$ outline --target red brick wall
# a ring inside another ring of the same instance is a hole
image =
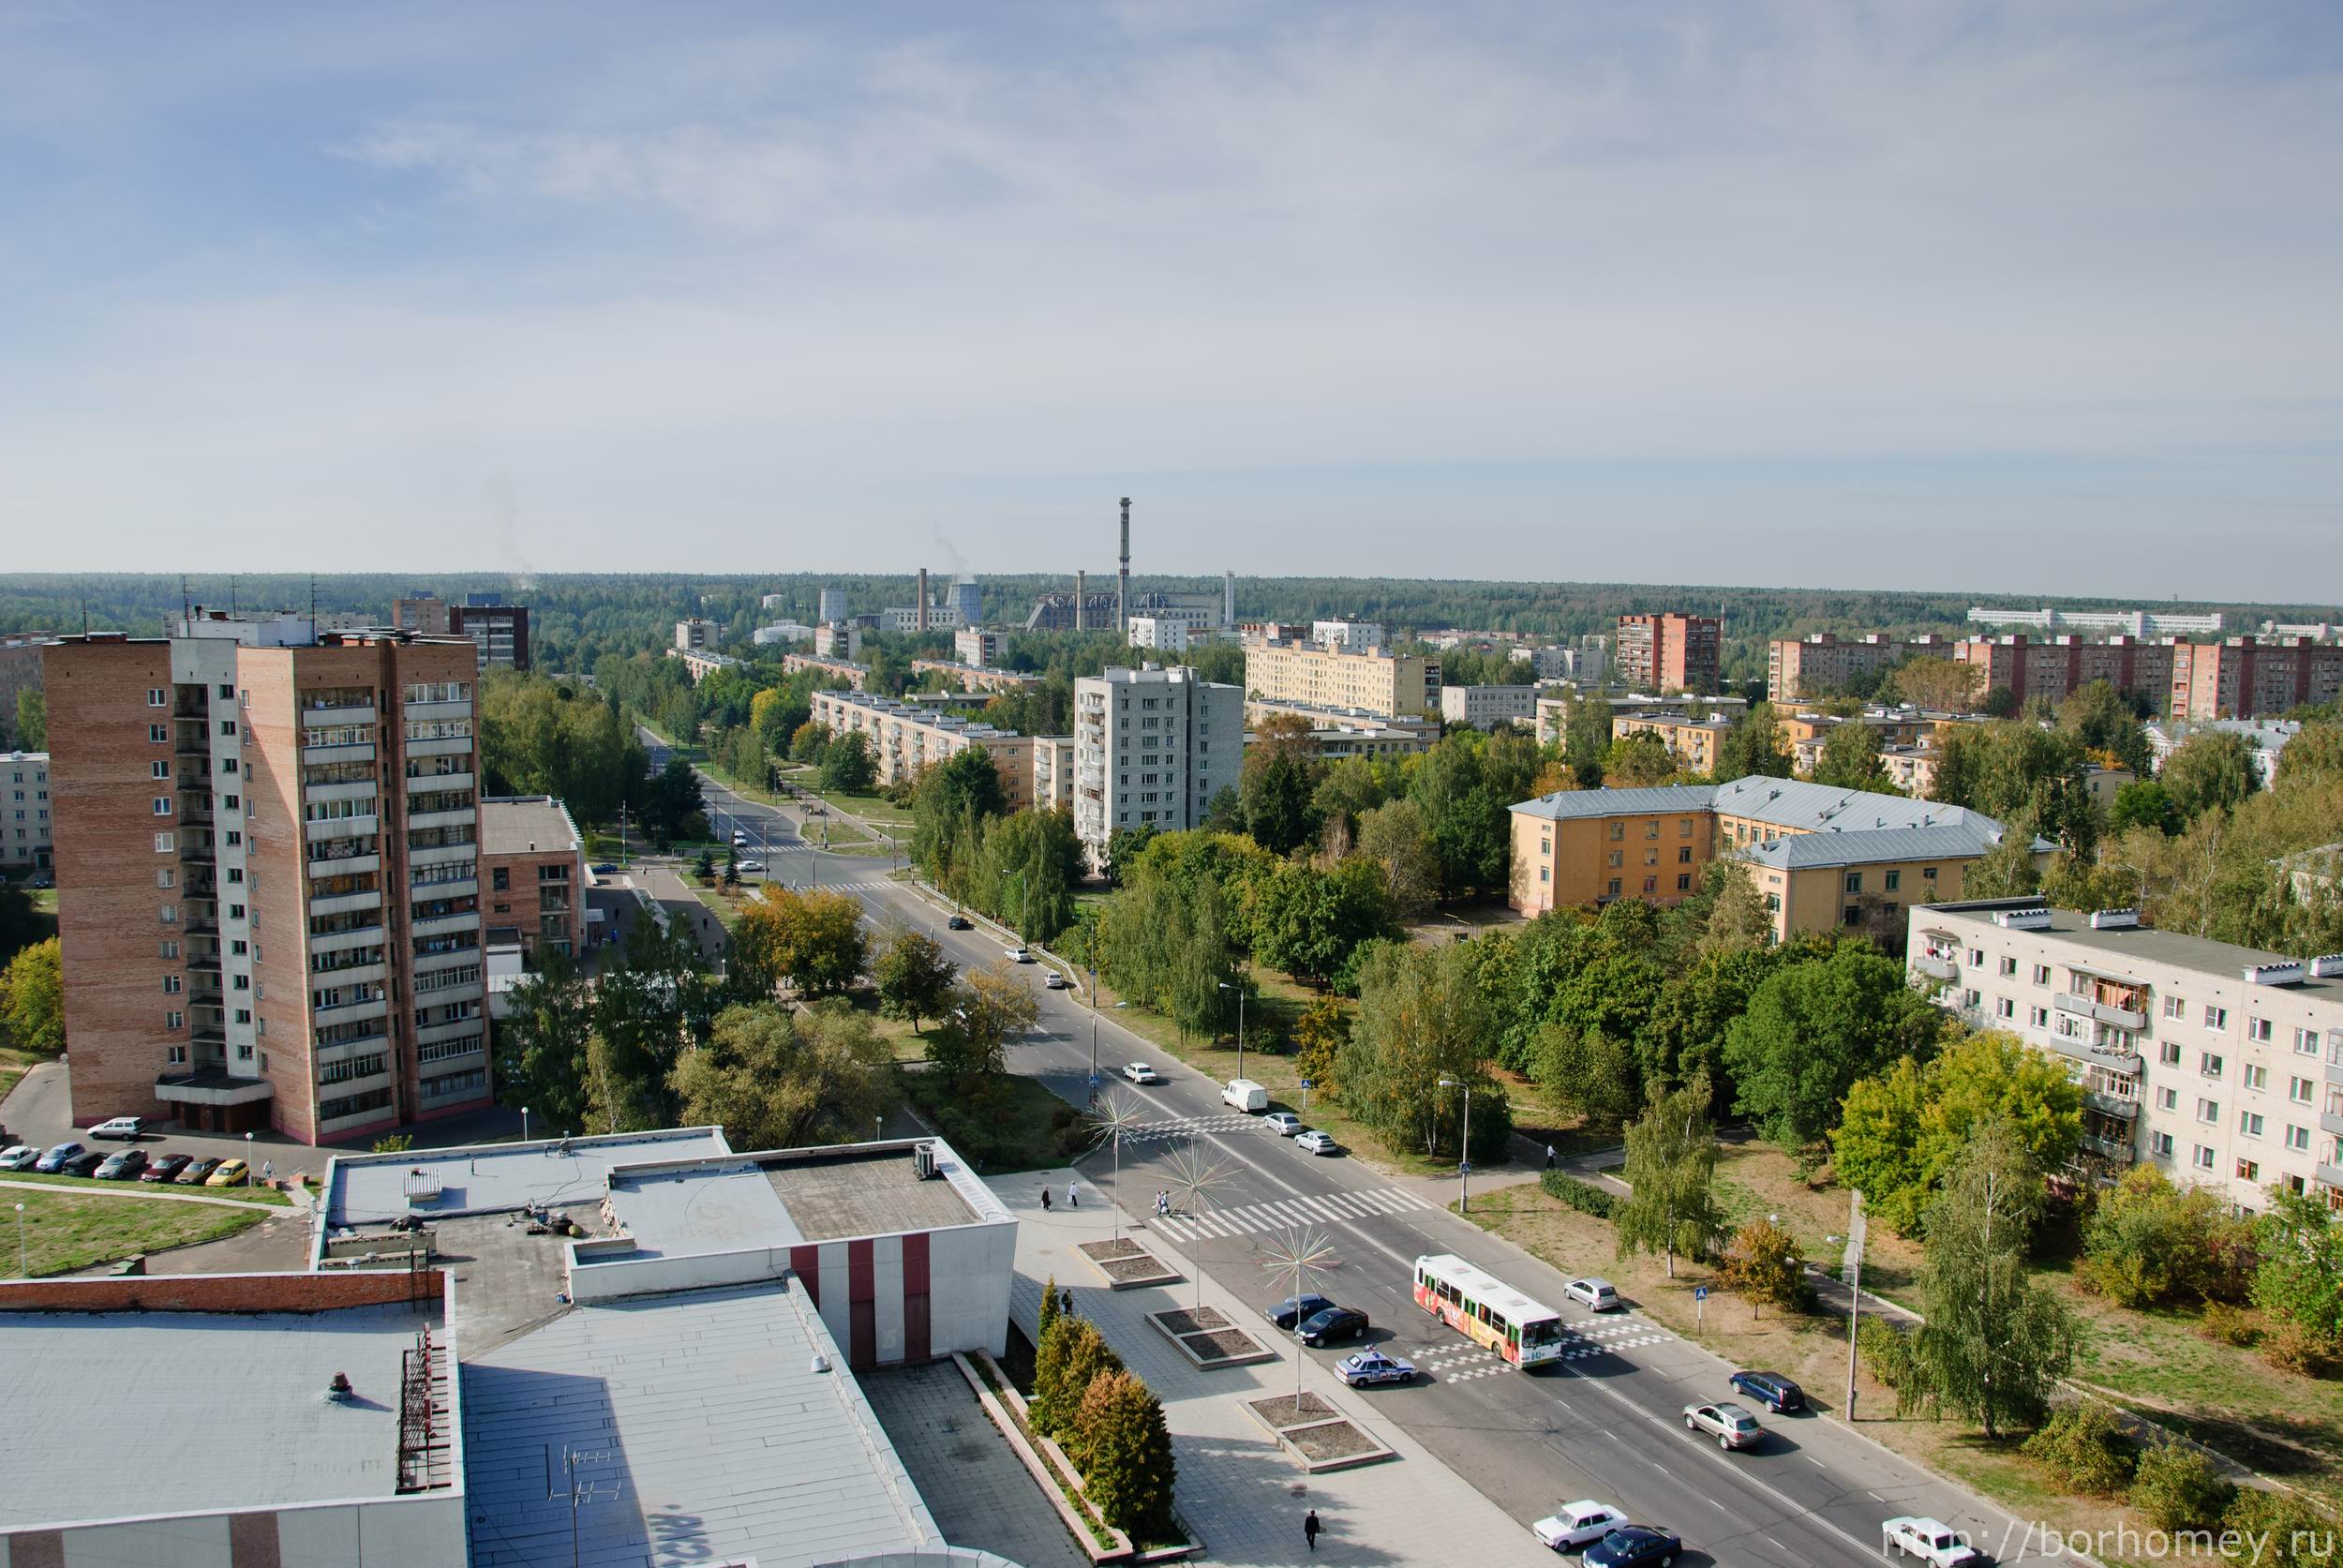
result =
[[[443,1271],[429,1268],[414,1275],[405,1271],[73,1277],[0,1282],[0,1311],[67,1311],[305,1312],[443,1298]]]
[[[162,991],[166,974],[184,976],[184,929],[160,923],[159,905],[177,903],[177,892],[156,888],[156,871],[178,866],[177,856],[155,853],[154,833],[176,829],[175,818],[154,815],[152,799],[177,796],[173,742],[151,743],[147,726],[158,722],[172,735],[172,709],[146,706],[149,688],[172,689],[169,645],[159,640],[67,642],[46,651],[44,674],[49,704],[52,808],[71,1092],[75,1122],[82,1127],[117,1114],[171,1115],[152,1087],[167,1065],[166,1011],[188,1012],[186,995]],[[161,942],[179,940],[183,960],[161,960]],[[169,761],[174,778],[156,781],[151,764]]]
[[[251,814],[244,823],[250,866],[247,905],[253,915],[252,939],[259,944],[255,1015],[266,1027],[257,1043],[265,1077],[274,1087],[272,1125],[289,1136],[307,1142],[314,1140],[315,1102],[312,1085],[305,894],[307,861],[301,820],[301,776],[294,700],[296,658],[311,650],[252,649],[239,650],[237,680],[248,699],[243,707],[243,755],[249,775],[242,789]]]

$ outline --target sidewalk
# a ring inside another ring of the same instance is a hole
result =
[[[1471,1562],[1478,1568],[1552,1568],[1552,1557],[1530,1534],[1377,1411],[1372,1395],[1345,1389],[1319,1362],[1303,1352],[1302,1387],[1332,1402],[1396,1453],[1398,1458],[1310,1477],[1240,1407],[1244,1399],[1293,1391],[1295,1348],[1272,1330],[1252,1301],[1238,1299],[1207,1277],[1201,1299],[1279,1351],[1281,1359],[1208,1372],[1196,1368],[1143,1318],[1146,1312],[1197,1301],[1196,1283],[1117,1292],[1106,1289],[1074,1250],[1078,1243],[1112,1235],[1115,1217],[1105,1198],[1080,1172],[1059,1170],[1016,1173],[988,1183],[1019,1218],[1012,1317],[1030,1337],[1037,1323],[1042,1285],[1051,1276],[1163,1403],[1178,1462],[1177,1506],[1204,1545],[1197,1561],[1231,1564],[1376,1564]],[[1302,1518],[1314,1507],[1324,1530],[1314,1559],[1302,1537]],[[1275,1300],[1291,1288],[1263,1274],[1259,1300]],[[1083,1202],[1070,1212],[1062,1202],[1068,1180],[1079,1181]],[[1188,1270],[1185,1248],[1161,1247],[1158,1252],[1185,1275]],[[1052,1187],[1057,1206],[1044,1214],[1038,1197],[1044,1183]]]

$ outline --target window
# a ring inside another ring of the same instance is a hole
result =
[[[2201,1075],[2211,1078],[2222,1077],[2225,1064],[2221,1053],[2206,1052],[2201,1053],[2200,1069]]]
[[[1851,926],[1858,924],[1861,918],[1861,910],[1859,904],[1846,904],[1843,912],[1843,923]]]
[[[164,759],[156,759],[150,765],[151,778],[159,781],[171,779],[171,763]]]
[[[2166,1066],[2177,1066],[2181,1059],[2181,1047],[2177,1042],[2164,1041],[2159,1043],[2159,1063]]]
[[[1552,844],[1550,838],[1542,838],[1540,842],[1540,854],[1550,856],[1552,852]]]
[[[2165,1086],[2156,1090],[2156,1102],[2158,1109],[2168,1112],[2177,1111],[2178,1091],[2172,1087]]]
[[[2241,1112],[2239,1118],[2239,1131],[2245,1136],[2256,1138],[2262,1137],[2264,1130],[2264,1118],[2260,1113]]]
[[[2197,1120],[2202,1123],[2216,1123],[2219,1119],[2219,1101],[2201,1098],[2197,1105]]]
[[[1609,838],[1614,842],[1623,841],[1625,827],[1624,823],[1619,821],[1613,821],[1609,826]]]
[[[179,956],[179,943],[174,939],[162,939],[158,946],[158,955],[165,960],[176,960]]]
[[[2242,1079],[2245,1087],[2250,1090],[2262,1090],[2267,1088],[2267,1068],[2258,1065],[2247,1065],[2242,1068]]]
[[[1968,950],[1967,963],[1970,967],[1980,968],[1985,964],[1985,955],[1983,949],[1972,948]]]
[[[1678,864],[1691,864],[1693,859],[1693,852],[1690,846],[1679,848]]]
[[[1682,838],[1692,838],[1694,831],[1694,820],[1688,817],[1679,818],[1679,836]]]
[[[1931,866],[1925,868],[1922,873],[1924,880],[1932,882],[1936,881],[1938,874],[1938,868]]]
[[[1613,869],[1618,869],[1623,867],[1623,851],[1614,850],[1608,854],[1608,866]]]
[[[1643,879],[1642,890],[1647,896],[1657,891],[1657,877],[1648,876]]]
[[[2315,1055],[2318,1051],[2318,1034],[2316,1030],[2307,1028],[2296,1028],[2293,1033],[2293,1050],[2297,1054]]]
[[[1660,827],[1657,820],[1647,822],[1645,835],[1646,840],[1653,840],[1660,837]]]
[[[1963,1006],[1973,1008],[1978,1007],[1981,1003],[1981,993],[1974,989],[1963,991]]]
[[[2292,1103],[2307,1104],[2311,1102],[2313,1092],[2313,1081],[2305,1077],[2291,1077],[2289,1083],[2289,1098]]]
[[[2288,1149],[2297,1152],[2307,1152],[2310,1146],[2310,1136],[2308,1127],[2290,1124],[2287,1128],[2284,1142]]]
[[[2047,1027],[2049,1023],[2049,1009],[2037,1005],[2029,1008],[2029,1023],[2035,1027]]]
[[[184,1026],[184,1012],[172,1010],[167,1010],[165,1014],[166,1028],[175,1032]]]
[[[2237,1178],[2248,1182],[2259,1182],[2259,1167],[2257,1162],[2248,1159],[2241,1158],[2236,1161],[2235,1170]]]
[[[2158,1131],[2150,1133],[2149,1142],[2150,1152],[2153,1157],[2169,1159],[2172,1157],[2174,1150],[2174,1142],[2171,1133]]]
[[[1607,889],[1608,895],[1612,897],[1619,896],[1621,889],[1621,879],[1615,877],[1608,880]]]
[[[232,701],[235,697],[235,688],[231,682],[221,682],[216,685],[216,694],[219,699],[226,701]]]
[[[161,924],[170,925],[177,923],[178,916],[178,905],[171,903],[158,905],[158,919]]]
[[[1677,887],[1679,891],[1690,890],[1692,879],[1689,874],[1681,874],[1677,876]]]
[[[1863,874],[1858,871],[1847,873],[1844,878],[1844,890],[1849,893],[1859,893],[1862,889]]]
[[[2227,1009],[2209,1004],[2203,1009],[2203,1023],[2208,1028],[2222,1029],[2227,1027]]]
[[[1541,866],[1539,870],[1539,879],[1542,884],[1550,882],[1551,868]]]
[[[168,974],[162,977],[162,990],[167,994],[179,994],[183,989],[183,978],[177,974]]]
[[[168,889],[175,886],[175,872],[170,868],[157,869],[156,875],[156,886],[159,889]]]
[[[2175,995],[2168,995],[2163,1000],[2162,1016],[2169,1020],[2178,1020],[2185,1019],[2187,1009],[2186,998]]]
[[[2273,1038],[2273,1026],[2270,1020],[2262,1018],[2249,1018],[2246,1027],[2246,1037],[2251,1041],[2267,1043]]]
[[[174,1044],[167,1047],[167,1064],[173,1066],[184,1066],[187,1064],[188,1054],[187,1046]]]
[[[2005,956],[1999,962],[1999,974],[2005,978],[2013,978],[2017,971],[2017,962],[2014,957]]]
[[[163,708],[169,706],[170,694],[166,689],[153,688],[147,691],[147,705],[152,708]]]
[[[176,852],[175,832],[163,831],[154,834],[154,849],[156,853],[164,854]]]
[[[2192,1162],[2197,1168],[2209,1171],[2215,1169],[2216,1163],[2215,1151],[2207,1145],[2199,1144],[2193,1146]]]
[[[219,771],[222,775],[231,776],[238,776],[238,764],[234,758],[221,758]]]
[[[171,739],[167,726],[159,724],[149,724],[148,732],[150,743],[166,743]]]
[[[2015,1004],[2012,999],[2006,997],[1997,998],[1996,1009],[1997,1016],[2006,1019],[2013,1019],[2015,1015]]]
[[[2046,964],[2036,963],[2032,968],[2031,978],[2034,984],[2037,986],[2047,986],[2051,980],[2051,968]]]
[[[223,737],[234,737],[237,732],[236,721],[231,720],[221,720],[219,724],[218,733]]]
[[[1900,889],[1901,880],[1901,872],[1897,870],[1889,870],[1885,873],[1885,887],[1887,891],[1895,891]]]

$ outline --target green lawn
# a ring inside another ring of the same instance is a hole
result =
[[[53,1194],[19,1191],[12,1201],[23,1202],[25,1253],[31,1274],[36,1277],[73,1272],[131,1256],[235,1234],[268,1217],[261,1210],[146,1199],[97,1197],[63,1192]]]
[[[984,1175],[1064,1166],[1090,1146],[1093,1138],[1080,1112],[1033,1079],[1003,1074],[972,1092],[959,1091],[918,1065],[903,1063],[895,1070],[907,1105],[926,1125],[933,1127]]]
[[[0,1181],[28,1183],[68,1189],[91,1189],[114,1194],[150,1192],[161,1185],[67,1176],[22,1171],[0,1172]],[[231,1188],[171,1187],[173,1192],[224,1199],[261,1205],[289,1206],[291,1201],[286,1193],[265,1187],[238,1187]]]

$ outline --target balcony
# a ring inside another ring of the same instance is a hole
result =
[[[378,851],[369,850],[339,856],[313,857],[307,863],[312,878],[376,873],[381,869],[381,857]]]
[[[470,770],[453,773],[418,775],[410,773],[405,778],[406,789],[410,795],[450,790],[474,790],[477,777]]]
[[[1953,960],[1919,954],[1912,957],[1909,963],[1914,971],[1943,981],[1958,980],[1959,967]]]
[[[379,818],[373,814],[308,822],[305,824],[305,838],[311,843],[341,838],[376,836],[380,829]]]
[[[385,980],[387,971],[384,963],[378,962],[327,971],[310,973],[311,983],[316,986],[352,987],[370,984],[380,985]],[[365,1014],[351,1014],[356,1017],[372,1016]],[[320,1009],[321,1016],[330,1009]]]
[[[2343,1136],[2343,1112],[2329,1110],[2321,1112],[2320,1116],[2320,1125],[2322,1131],[2333,1135]]]
[[[2129,1163],[2137,1157],[2131,1142],[2106,1139],[2086,1131],[2081,1137],[2082,1146],[2087,1151],[2105,1158]]]
[[[2324,1066],[2324,1079],[2327,1083],[2333,1085],[2343,1085],[2343,1063],[2331,1058]]]
[[[2142,1058],[2135,1052],[2124,1052],[2095,1046],[2082,1040],[2065,1038],[2052,1032],[2044,1032],[2038,1037],[2043,1046],[2073,1060],[2116,1072],[2137,1076],[2142,1069]],[[1980,1020],[1978,1026],[1986,1026]]]
[[[370,741],[362,743],[308,745],[302,748],[300,755],[304,766],[339,763],[374,762],[377,748]]]
[[[410,814],[406,826],[412,830],[425,830],[449,827],[470,826],[476,821],[477,812],[473,806],[455,809]]]
[[[471,736],[407,740],[404,749],[408,757],[468,754],[473,751],[475,742]]]
[[[307,939],[308,949],[312,954],[346,950],[352,948],[381,945],[384,940],[383,927],[379,922],[349,930],[312,934]]]
[[[410,868],[444,865],[460,861],[467,862],[476,861],[478,847],[476,844],[467,844],[415,847],[410,850],[408,858]]]
[[[303,707],[300,710],[300,722],[305,727],[318,728],[375,723],[379,716],[373,703],[369,703],[329,707]]]
[[[476,910],[433,917],[414,918],[411,924],[411,933],[418,939],[479,930],[481,917]]]
[[[2314,1169],[2318,1181],[2329,1188],[2343,1189],[2343,1166],[2321,1161]]]
[[[410,883],[410,899],[431,899],[476,896],[479,888],[475,875],[454,880]]]
[[[189,971],[216,975],[219,973],[221,965],[220,954],[215,951],[193,953],[186,958],[186,966]]]
[[[2104,1114],[2128,1121],[2136,1119],[2140,1109],[2138,1100],[2123,1098],[2098,1090],[2085,1090],[2083,1096],[2084,1104]]]
[[[334,1063],[347,1060],[353,1055],[387,1051],[387,1029],[378,1029],[363,1035],[336,1039],[315,1046],[315,1058],[320,1069]],[[384,1073],[389,1069],[386,1062]]]
[[[378,889],[360,891],[312,897],[307,909],[312,918],[381,908],[381,893]]]
[[[436,1088],[427,1083],[421,1087],[420,1096],[425,1101],[457,1100],[475,1098],[485,1098],[489,1091],[484,1083]]]
[[[445,701],[408,702],[403,705],[403,713],[406,718],[418,721],[426,720],[464,719],[473,717],[473,704],[470,699]]]
[[[180,860],[187,864],[210,866],[216,862],[216,845],[209,844],[190,842],[182,845],[179,854]]]
[[[332,801],[372,800],[377,795],[380,787],[373,779],[306,784],[302,795],[306,803],[322,803]]]
[[[470,1036],[485,1036],[486,1026],[485,1020],[480,1016],[418,1028],[414,1034],[418,1046],[435,1044]]]
[[[2063,992],[2054,997],[2053,1005],[2059,1011],[2088,1017],[2099,1022],[2129,1029],[2144,1028],[2147,1021],[2144,1012],[2129,1010]]]

